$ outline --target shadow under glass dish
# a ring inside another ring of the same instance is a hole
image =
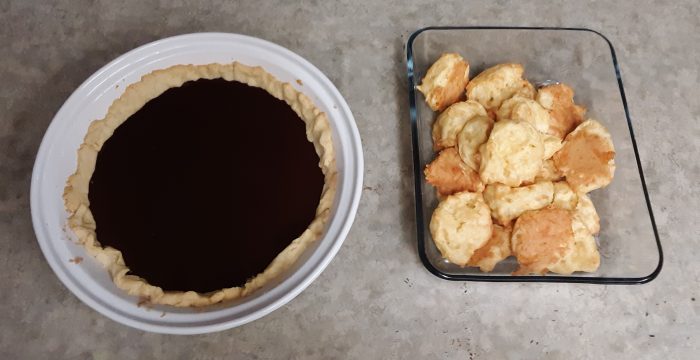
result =
[[[615,53],[611,43],[601,34],[588,29],[558,28],[468,27],[431,27],[418,30],[410,36],[407,45],[407,59],[415,186],[418,251],[422,261],[428,270],[439,277],[452,280],[566,282],[617,284],[645,283],[654,279],[661,270],[663,258],[638,154]],[[511,257],[499,263],[492,273],[485,273],[474,267],[459,267],[444,259],[434,244],[429,229],[431,216],[438,203],[434,188],[424,180],[423,169],[436,156],[432,149],[431,128],[436,115],[425,103],[423,96],[415,89],[431,64],[445,52],[457,52],[470,62],[470,78],[495,64],[512,62],[524,64],[526,78],[537,85],[554,81],[566,83],[574,89],[576,102],[588,108],[587,117],[599,120],[611,132],[616,152],[616,169],[614,179],[608,187],[589,193],[600,217],[601,229],[596,238],[601,256],[601,263],[597,272],[591,273],[578,272],[571,275],[548,274],[544,276],[513,276],[509,274],[517,268],[516,258]]]

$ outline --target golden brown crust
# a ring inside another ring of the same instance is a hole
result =
[[[544,159],[547,160],[552,159],[550,158],[564,146],[562,140],[555,136],[547,134],[542,134],[542,138],[544,149]]]
[[[430,224],[431,235],[436,246],[443,256],[451,262],[460,266],[465,266],[475,251],[486,243],[492,235],[492,222],[488,207],[485,203],[481,193],[462,192],[449,196],[440,203],[433,213]]]
[[[462,161],[455,148],[451,147],[441,151],[435,160],[428,164],[424,172],[426,177],[427,182],[436,187],[439,195],[445,196],[464,191],[477,192],[483,191],[484,187],[478,173],[466,166]]]
[[[466,87],[467,99],[476,101],[483,105],[485,109],[494,111],[498,109],[504,101],[512,97],[517,93],[527,97],[531,96],[533,88],[528,82],[523,79],[524,67],[520,64],[507,63],[496,65],[483,71],[471,80]]]
[[[497,120],[515,120],[528,122],[531,125],[539,132],[543,134],[547,134],[551,121],[551,117],[548,111],[542,107],[539,103],[531,99],[519,96],[515,96],[503,102],[497,112]]]
[[[478,173],[480,164],[480,158],[479,150],[480,146],[486,142],[493,126],[493,120],[487,116],[475,116],[466,122],[462,129],[457,136],[457,144],[460,157],[465,164]]]
[[[581,220],[575,216],[572,220],[572,228],[574,236],[574,242],[562,257],[560,261],[548,267],[550,271],[559,274],[568,275],[576,271],[595,272],[598,268],[600,264],[600,255],[594,238],[587,229]]]
[[[469,63],[459,55],[455,53],[446,53],[441,56],[428,70],[417,89],[424,94],[426,102],[433,111],[441,111],[460,100],[463,95],[464,91],[469,79]]]
[[[471,119],[477,116],[486,116],[486,111],[480,104],[474,101],[465,101],[450,105],[447,109],[438,116],[433,125],[432,136],[435,152],[444,148],[457,146],[457,136],[467,122]]]
[[[535,100],[536,95],[537,91],[533,85],[528,80],[524,79],[519,83],[519,84],[514,96],[522,97]]]
[[[537,94],[537,100],[544,108],[548,110],[551,117],[551,121],[548,133],[556,136],[562,139],[584,120],[586,109],[574,103],[574,92],[572,88],[565,84],[559,83],[540,88]]]
[[[551,181],[553,182],[561,180],[563,176],[559,170],[556,167],[553,160],[549,159],[544,161],[542,166],[536,176],[534,182],[547,181]]]
[[[511,187],[500,184],[491,184],[487,185],[483,195],[492,212],[492,217],[501,225],[509,225],[511,221],[527,211],[540,209],[552,203],[554,187],[551,181],[543,181],[531,185],[518,187]]]
[[[519,217],[514,226],[512,237],[512,250],[517,259],[520,266],[513,275],[523,275],[531,273],[544,274],[550,266],[558,263],[574,243],[574,234],[572,228],[573,217],[571,211],[549,207],[544,209],[526,212]]]
[[[579,198],[566,181],[559,181],[554,183],[554,193],[553,197],[552,206],[563,209],[574,211],[576,208],[579,201]]]
[[[610,134],[601,124],[594,120],[588,120],[581,124],[571,133],[567,136],[563,146],[553,157],[555,165],[564,175],[567,181],[576,192],[585,193],[608,185],[613,179],[615,167],[614,158],[615,152]]]
[[[68,224],[78,238],[79,243],[107,269],[117,287],[131,295],[146,299],[151,303],[182,307],[193,306],[204,306],[244,296],[260,288],[292,266],[307,246],[320,238],[330,215],[330,209],[335,195],[337,174],[331,131],[327,116],[316,107],[310,99],[287,83],[283,83],[260,67],[251,67],[235,62],[230,64],[180,65],[152,72],[142,77],[140,81],[130,85],[120,97],[113,102],[104,118],[91,123],[83,142],[78,151],[78,163],[75,173],[69,177],[63,195],[66,208],[69,212]],[[208,293],[165,291],[137,276],[128,274],[129,270],[120,251],[110,247],[102,247],[95,236],[96,225],[89,208],[88,192],[90,179],[94,170],[98,153],[113,131],[149,101],[171,88],[180,86],[185,82],[204,78],[209,79],[219,78],[240,82],[266,90],[273,96],[286,102],[306,124],[307,139],[313,143],[320,160],[319,164],[325,177],[325,183],[315,218],[305,232],[280,253],[264,271],[248,281],[244,286],[223,289]]]
[[[543,165],[544,147],[540,134],[527,121],[501,120],[494,125],[489,138],[480,148],[481,161],[480,166],[480,177],[485,184],[500,183],[513,187],[517,187],[526,182],[532,182]]]
[[[590,233],[594,235],[598,234],[600,230],[600,219],[595,208],[593,203],[587,194],[582,193],[577,195],[577,203],[574,210],[575,216],[577,218],[581,221]]]
[[[490,272],[495,268],[496,264],[511,255],[510,242],[510,238],[512,229],[508,227],[503,227],[493,223],[492,233],[491,237],[485,245],[475,251],[471,258],[469,259],[468,266],[479,267],[482,272]]]

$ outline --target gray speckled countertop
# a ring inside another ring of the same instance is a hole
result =
[[[405,1],[283,2],[181,1],[28,1],[0,1],[0,206],[0,359],[118,359],[141,358],[195,359],[231,358],[242,359],[292,358],[299,359],[357,358],[553,359],[564,358],[695,358],[700,350],[700,268],[696,259],[700,256],[700,187],[696,184],[700,173],[700,96],[698,70],[700,63],[700,6],[691,0],[663,4],[659,1],[563,2],[557,5],[538,1],[485,1],[481,2]],[[81,303],[59,281],[47,265],[36,242],[29,215],[29,188],[32,165],[41,137],[55,112],[76,86],[105,63],[135,46],[167,36],[198,31],[238,32],[271,40],[299,53],[325,72],[342,92],[354,112],[363,141],[366,163],[365,188],[355,225],[335,260],[309,288],[287,305],[260,320],[232,330],[208,335],[181,337],[145,333],[114,323]],[[441,281],[426,271],[419,262],[415,248],[409,133],[403,46],[409,34],[419,27],[435,25],[532,25],[589,27],[605,33],[616,47],[666,261],[658,279],[643,286],[466,283]]]

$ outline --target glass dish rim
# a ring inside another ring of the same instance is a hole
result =
[[[644,284],[656,279],[663,266],[663,252],[648,192],[627,103],[619,66],[614,48],[610,40],[600,32],[588,28],[572,27],[531,27],[509,26],[427,26],[414,31],[407,39],[406,45],[409,110],[411,125],[412,160],[414,181],[415,213],[417,242],[419,256],[422,263],[429,272],[442,279],[456,281],[513,282],[574,283],[601,284]],[[461,274],[449,274],[438,269],[430,262],[425,251],[425,229],[423,225],[422,173],[420,163],[418,137],[413,58],[413,43],[417,36],[428,30],[526,30],[579,31],[588,32],[598,35],[608,44],[610,51],[632,144],[638,170],[659,256],[657,266],[650,274],[640,277],[605,277],[567,276],[551,276],[535,275],[523,276],[501,275]]]

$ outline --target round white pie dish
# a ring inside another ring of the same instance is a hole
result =
[[[163,39],[144,45],[117,58],[88,78],[69,98],[55,116],[44,136],[35,162],[31,183],[31,213],[37,239],[50,266],[62,282],[84,303],[113,320],[146,331],[176,334],[195,334],[224,330],[258,319],[290,301],[316,279],[338,251],[354,220],[362,190],[363,158],[360,137],[351,111],[341,94],[322,72],[298,55],[280,46],[260,39],[236,34],[214,33],[197,33]],[[294,267],[275,281],[247,297],[222,305],[203,308],[177,308],[165,306],[138,306],[139,299],[128,295],[114,285],[106,270],[84,251],[66,225],[67,213],[64,208],[62,193],[68,176],[75,170],[77,150],[91,121],[102,118],[113,101],[121,95],[126,87],[151,71],[179,64],[229,63],[235,61],[252,66],[259,65],[282,81],[288,82],[312,99],[318,108],[327,113],[333,132],[333,139],[339,175],[337,191],[330,220],[323,236],[305,251]]]

